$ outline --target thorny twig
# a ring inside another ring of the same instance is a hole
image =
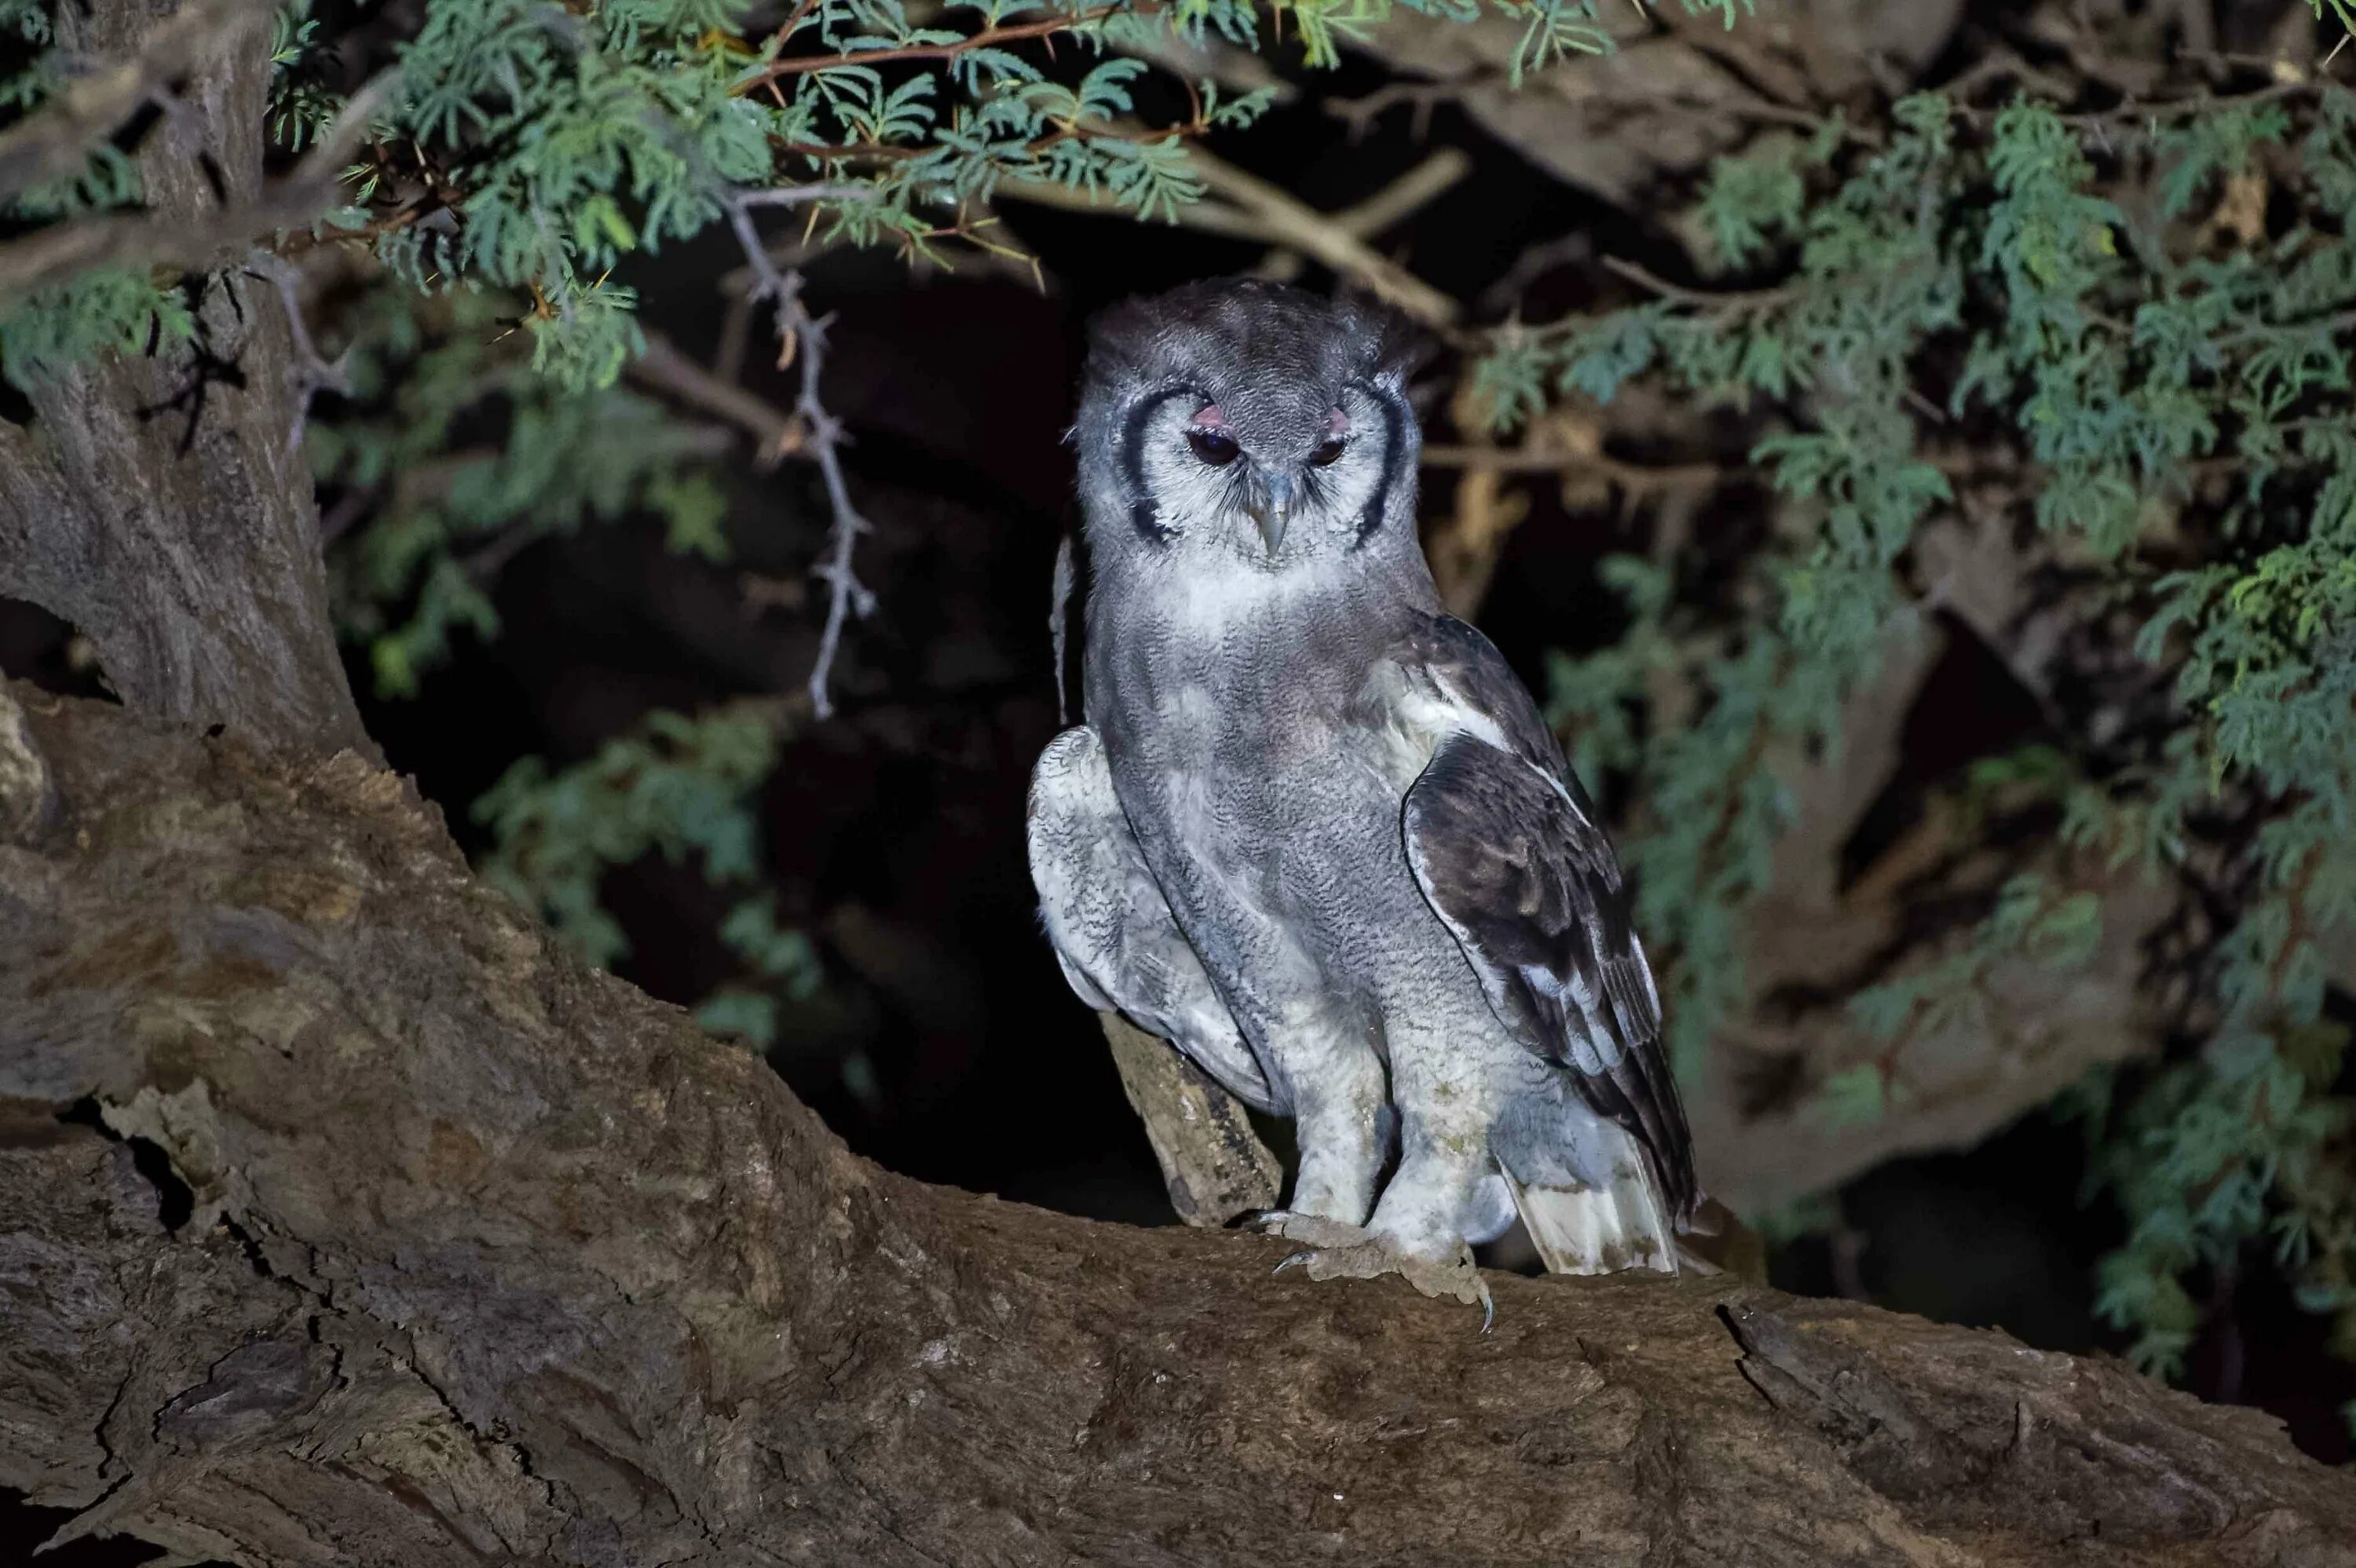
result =
[[[332,362],[320,354],[304,318],[300,297],[301,272],[292,262],[266,249],[258,249],[247,259],[246,271],[269,282],[279,294],[288,325],[291,348],[289,374],[294,403],[285,451],[291,455],[300,451],[313,399],[319,391],[348,392],[349,347]]]
[[[814,185],[736,193],[728,199],[729,221],[756,281],[747,298],[771,302],[780,347],[780,368],[800,357],[800,386],[795,411],[804,430],[804,449],[819,464],[833,515],[826,558],[810,571],[829,586],[829,610],[808,688],[815,716],[825,720],[833,714],[827,685],[847,621],[853,614],[864,619],[874,608],[874,595],[854,576],[852,560],[857,537],[871,528],[851,502],[839,450],[847,438],[838,420],[823,405],[819,394],[825,351],[825,333],[832,317],[812,317],[802,299],[803,277],[798,270],[779,271],[762,242],[751,214],[755,207],[801,205],[822,200],[860,199],[863,187]]]

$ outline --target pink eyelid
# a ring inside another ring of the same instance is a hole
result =
[[[1189,429],[1224,433],[1226,429],[1225,414],[1218,404],[1205,404],[1194,413],[1189,422]],[[1327,434],[1332,437],[1346,436],[1351,429],[1351,423],[1344,410],[1337,405],[1329,411]]]

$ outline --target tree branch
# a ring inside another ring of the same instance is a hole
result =
[[[364,86],[294,169],[247,201],[198,214],[165,208],[135,212],[109,213],[59,221],[0,249],[0,307],[90,270],[104,266],[167,265],[189,272],[209,272],[229,264],[248,253],[255,244],[288,229],[309,225],[335,203],[338,179],[373,116],[398,84],[398,71],[388,69]]]
[[[1190,150],[1190,166],[1216,200],[1192,203],[1174,209],[1171,219],[1181,226],[1293,250],[1365,287],[1367,291],[1437,331],[1450,331],[1461,309],[1458,303],[1370,247],[1355,222],[1341,222],[1341,215],[1321,213],[1278,187],[1219,160],[1198,146]],[[1073,210],[1122,210],[1098,195],[1049,183],[1010,180],[1000,185],[997,196]],[[1423,201],[1438,192],[1421,183],[1447,174],[1450,165],[1436,158],[1428,162],[1406,194]]]
[[[1040,38],[1099,21],[1121,7],[1108,4],[1068,14],[1060,14],[1029,22],[989,27],[952,43],[803,56],[779,59],[736,85],[738,94],[785,77],[848,67],[870,68],[884,64],[950,59],[977,48],[1001,48],[1007,44]],[[789,27],[809,9],[803,5]]]
[[[114,1531],[258,1568],[317,1563],[407,1568],[492,1562],[1106,1562],[1196,1568],[1278,1561],[1730,1562],[1755,1568],[1855,1563],[2329,1562],[2356,1532],[2356,1495],[2254,1412],[2204,1407],[2109,1363],[2027,1353],[2005,1337],[1695,1278],[1495,1279],[1497,1328],[1387,1281],[1317,1284],[1269,1274],[1287,1244],[1235,1233],[1098,1225],[898,1179],[851,1157],[754,1057],[701,1038],[686,1015],[571,961],[509,902],[471,881],[434,813],[403,783],[349,756],[320,762],[13,686],[0,703],[0,780],[41,777],[50,804],[0,857],[0,1228],[12,1288],[0,1294],[0,1483],[81,1512],[65,1535]],[[188,1206],[173,1230],[144,1168]]]
[[[820,390],[828,319],[811,316],[802,300],[803,277],[799,272],[781,272],[769,257],[750,215],[755,207],[846,198],[843,187],[809,186],[740,193],[728,206],[730,222],[755,282],[745,296],[752,302],[769,301],[780,346],[780,368],[800,357],[800,381],[795,413],[801,424],[806,448],[819,465],[832,515],[826,557],[810,571],[829,585],[829,608],[808,688],[816,716],[824,720],[833,713],[829,681],[848,619],[872,613],[875,597],[854,575],[852,557],[858,537],[871,528],[851,501],[840,451],[847,438],[840,422],[822,404]]]
[[[1098,1017],[1128,1099],[1142,1122],[1179,1219],[1190,1225],[1218,1230],[1244,1214],[1275,1208],[1282,1186],[1282,1165],[1256,1136],[1244,1105],[1164,1040],[1132,1026],[1116,1013],[1104,1012]]]
[[[0,134],[0,208],[5,208],[29,188],[79,173],[94,147],[144,105],[156,99],[171,81],[211,56],[227,51],[267,28],[273,6],[262,0],[192,0],[145,33],[130,57],[67,80],[43,107]]]
[[[798,421],[729,378],[698,365],[659,333],[648,332],[645,352],[626,365],[625,373],[634,381],[729,421],[754,437],[756,464],[765,470],[802,449],[806,436]]]

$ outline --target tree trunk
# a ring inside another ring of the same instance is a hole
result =
[[[0,593],[32,601],[71,622],[93,645],[106,677],[126,701],[204,725],[225,723],[273,740],[369,751],[329,624],[312,485],[296,434],[307,389],[297,382],[284,306],[272,286],[236,269],[187,280],[197,333],[152,354],[112,356],[48,377],[28,390],[16,423],[0,409]],[[208,213],[252,203],[262,187],[268,37],[265,28],[193,76],[138,155],[148,208],[194,224]],[[170,0],[102,0],[57,8],[61,44],[85,56],[123,57],[176,5]]]
[[[71,1531],[128,1531],[187,1555],[260,1564],[947,1563],[2218,1563],[2356,1564],[2356,1488],[2292,1450],[2268,1418],[2169,1393],[2115,1364],[2030,1352],[2001,1336],[1692,1278],[1496,1279],[1497,1325],[1389,1282],[1321,1284],[1269,1274],[1285,1243],[1237,1234],[1097,1225],[899,1179],[851,1157],[758,1061],[702,1038],[685,1014],[576,964],[467,869],[409,786],[348,753],[326,760],[17,687],[1,724],[0,1096],[0,1483],[84,1511]]]

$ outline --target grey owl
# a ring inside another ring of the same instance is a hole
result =
[[[1414,527],[1420,432],[1404,391],[1407,339],[1387,319],[1286,287],[1218,280],[1114,308],[1095,323],[1074,435],[1091,571],[1083,667],[1085,723],[1057,735],[1037,763],[1028,806],[1029,857],[1050,941],[1075,991],[1169,1040],[1245,1103],[1295,1121],[1300,1158],[1290,1201],[1266,1226],[1304,1242],[1312,1276],[1399,1272],[1428,1292],[1486,1300],[1466,1248],[1523,1221],[1549,1270],[1592,1274],[1638,1265],[1674,1272],[1699,1197],[1686,1118],[1662,1050],[1659,1005],[1613,852],[1532,698],[1489,641],[1443,612]]]

